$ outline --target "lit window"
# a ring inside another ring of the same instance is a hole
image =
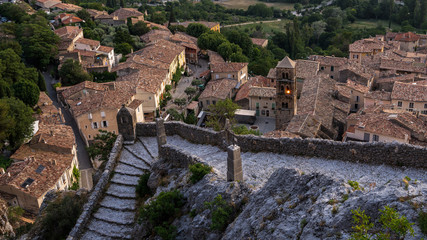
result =
[[[286,86],[286,94],[290,94],[291,92],[288,86]]]

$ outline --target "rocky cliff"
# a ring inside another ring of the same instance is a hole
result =
[[[177,189],[183,194],[185,201],[181,216],[175,219],[172,224],[177,227],[177,234],[176,239],[329,239],[348,239],[352,232],[353,223],[351,210],[359,208],[367,213],[375,224],[374,231],[379,229],[379,210],[387,206],[393,207],[400,214],[406,216],[409,221],[413,223],[414,237],[409,236],[404,239],[418,239],[425,238],[418,225],[418,216],[420,211],[427,212],[427,184],[411,179],[404,180],[400,179],[392,180],[381,186],[374,185],[355,187],[342,180],[316,173],[309,174],[293,169],[280,168],[272,174],[267,183],[258,191],[251,190],[245,183],[228,182],[214,173],[209,174],[196,184],[189,183],[188,179],[191,174],[183,163],[162,160],[155,165],[149,181],[149,186],[156,189],[156,194],[147,203],[154,199],[161,192]],[[234,209],[235,213],[225,231],[211,230],[212,211],[206,208],[206,203],[213,200],[219,193]],[[161,239],[153,234],[148,224],[143,222],[134,233],[141,239]]]
[[[7,204],[4,200],[0,199],[0,239],[7,239],[8,235],[10,237],[14,237],[15,235],[13,228],[9,221],[8,216],[8,208]]]

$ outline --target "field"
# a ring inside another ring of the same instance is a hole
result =
[[[361,29],[366,28],[375,28],[379,25],[388,29],[388,21],[384,20],[379,20],[372,19],[368,20],[356,20],[354,23],[347,25],[352,28],[357,28]],[[400,29],[400,25],[397,24],[392,22],[391,27],[393,29]]]
[[[267,34],[267,36],[272,34],[274,32],[279,32],[279,31],[283,32],[287,23],[290,21],[288,20],[282,19],[281,21],[267,22],[256,23],[226,28],[221,28],[224,29],[237,29],[242,30],[245,32],[250,33],[254,31],[257,25],[261,25],[262,27],[262,31]]]
[[[288,3],[271,3],[263,2],[256,0],[227,0],[225,1],[214,1],[214,2],[227,8],[231,8],[242,9],[246,10],[247,9],[249,5],[253,5],[259,3],[263,3],[270,7],[274,7],[282,10],[286,9],[288,10],[292,10],[294,4]]]

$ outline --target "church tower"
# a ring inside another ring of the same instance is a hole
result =
[[[279,62],[276,67],[276,119],[276,130],[284,130],[289,122],[291,121],[292,117],[296,114],[297,108],[296,67],[296,63],[287,56]]]

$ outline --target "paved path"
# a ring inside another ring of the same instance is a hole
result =
[[[282,20],[280,19],[275,19],[277,20],[262,21],[258,21],[248,22],[236,24],[226,25],[221,26],[221,28],[233,27],[238,26],[248,25],[252,24],[263,23],[280,22]]]
[[[58,103],[57,96],[56,92],[52,86],[55,81],[48,73],[44,72],[43,75],[45,79],[46,87],[49,96],[53,102],[56,107],[61,108],[61,111],[65,120],[65,124],[71,126],[73,130],[75,136],[78,162],[79,162],[79,169],[85,169],[92,168],[90,159],[85,147],[86,146],[79,132],[77,125],[74,120],[69,111],[62,107],[62,105]]]
[[[99,202],[99,207],[91,217],[85,230],[82,235],[81,239],[87,240],[110,239],[131,239],[131,235],[135,219],[135,214],[137,211],[137,202],[135,188],[141,175],[148,171],[157,157],[157,143],[155,139],[141,139],[136,141],[134,145],[125,145],[120,156],[119,161],[115,169],[109,186],[105,193],[105,197]]]

